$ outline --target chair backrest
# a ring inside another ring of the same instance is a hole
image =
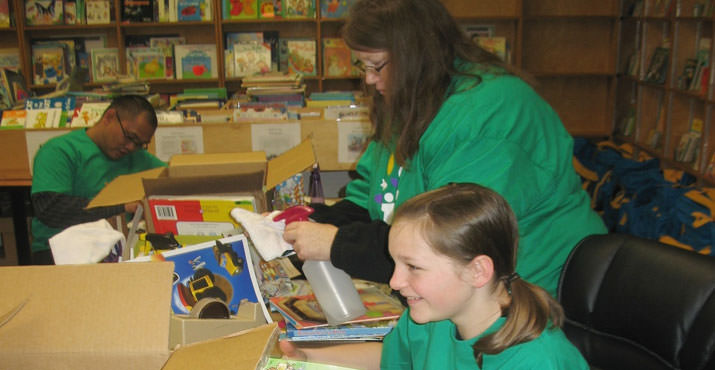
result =
[[[698,370],[715,369],[713,351],[715,344],[715,258],[683,250],[654,241],[623,234],[591,235],[579,243],[569,256],[563,270],[559,284],[558,295],[566,316],[564,332],[579,349],[592,367],[611,370],[622,369],[669,369]]]

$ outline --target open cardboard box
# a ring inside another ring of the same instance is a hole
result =
[[[3,298],[0,302],[0,367],[13,370],[38,369],[68,370],[97,368],[105,370],[124,369],[152,370],[215,369],[257,369],[268,355],[276,341],[278,332],[276,324],[268,324],[233,335],[187,345],[174,350],[170,349],[170,300],[173,266],[170,262],[149,262],[79,265],[0,267],[0,281],[6,282],[3,286]]]
[[[264,152],[176,155],[172,157],[167,168],[159,168],[128,175],[120,176],[105,186],[99,194],[89,203],[88,208],[121,204],[139,200],[146,200],[146,196],[157,195],[232,194],[241,195],[254,195],[258,212],[267,211],[266,192],[290,177],[311,167],[316,161],[312,143],[309,139],[277,157],[267,161]],[[149,231],[154,231],[151,222],[151,217],[145,217]]]

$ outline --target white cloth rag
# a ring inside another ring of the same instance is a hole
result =
[[[49,239],[49,243],[53,256],[56,265],[71,264],[83,264],[98,263],[108,256],[113,247],[118,243],[121,243],[122,247],[126,244],[124,235],[120,232],[112,228],[107,220],[102,219],[97,221],[70,226]]]
[[[230,213],[233,218],[242,225],[261,256],[265,261],[269,261],[273,259],[287,255],[286,251],[293,251],[292,246],[283,239],[283,234],[286,225],[284,219],[277,222],[272,220],[279,212],[275,211],[266,216],[240,208],[233,208]]]

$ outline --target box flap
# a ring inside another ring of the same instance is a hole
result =
[[[0,269],[0,281],[3,281],[3,298],[0,302],[0,316],[7,317],[7,321],[0,329],[0,358],[17,360],[24,363],[23,357],[47,356],[60,353],[77,355],[75,362],[81,357],[116,356],[129,353],[145,353],[159,361],[168,357],[169,310],[173,268],[173,264],[166,262],[142,263],[6,267]],[[17,311],[10,317],[4,316],[11,311]],[[64,368],[58,364],[53,368]]]
[[[179,154],[172,156],[169,162],[169,177],[196,176],[206,176],[232,174],[242,174],[259,172],[266,170],[266,157],[265,152],[261,151],[257,152],[227,153],[191,154]]]
[[[266,190],[270,190],[290,177],[311,167],[316,161],[311,139],[307,139],[300,144],[268,162],[268,168],[266,178]]]
[[[103,206],[109,206],[127,203],[144,199],[144,189],[142,185],[142,179],[147,178],[156,178],[164,175],[166,168],[161,167],[132,174],[119,176],[104,187],[90,202],[87,207],[88,208]]]
[[[263,172],[240,175],[224,175],[197,177],[171,177],[147,178],[143,180],[143,187],[147,197],[155,195],[185,195],[227,193],[239,193],[244,192],[249,193],[256,190],[260,191],[263,183]]]
[[[163,368],[165,370],[192,370],[205,368],[208,363],[213,370],[229,369],[234,370],[254,370],[259,368],[266,360],[276,342],[279,332],[276,322],[237,333],[231,336],[190,345],[177,349]]]

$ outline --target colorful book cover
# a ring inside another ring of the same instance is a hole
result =
[[[65,97],[41,98],[28,98],[25,102],[25,108],[28,113],[28,124],[30,118],[34,118],[36,115],[32,115],[32,111],[41,110],[50,110],[59,109],[59,116],[55,117],[52,111],[48,116],[47,127],[65,127],[72,114],[74,111],[76,100],[74,96],[63,96]]]
[[[287,54],[287,67],[289,72],[300,73],[306,76],[313,76],[317,75],[316,55],[316,40],[306,39],[282,39],[281,42],[285,41],[285,47],[281,49]]]
[[[72,127],[90,127],[100,120],[103,113],[109,106],[111,102],[84,102],[81,106],[79,111],[77,117],[73,117],[71,124]]]
[[[283,0],[283,14],[284,18],[315,18],[315,0]]]
[[[122,20],[126,22],[153,22],[154,18],[154,5],[152,0],[122,0]]]
[[[110,1],[106,0],[87,0],[85,6],[86,4],[86,24],[109,24],[110,22],[111,6]]]
[[[62,110],[58,108],[48,108],[44,109],[27,110],[26,117],[26,128],[30,129],[34,129],[55,128],[60,127],[59,124],[62,114]]]
[[[354,67],[352,52],[348,47],[342,38],[323,38],[323,60],[324,76],[329,77],[347,77],[359,75],[358,69]]]
[[[26,24],[31,26],[38,25],[42,25],[63,24],[64,20],[63,13],[63,5],[62,0],[27,0],[25,3],[25,10]]]
[[[0,129],[8,129],[25,128],[26,124],[26,110],[22,109],[18,109],[16,110],[4,110],[2,113],[2,118],[0,122]]]
[[[348,9],[354,2],[354,0],[321,0],[320,4],[321,6],[321,18],[342,18],[346,17]]]
[[[246,43],[253,42],[260,43],[264,42],[264,36],[263,32],[230,32],[225,34],[225,44],[227,49],[231,49],[234,44],[241,43]]]
[[[66,75],[65,54],[64,56],[65,48],[64,47],[49,45],[35,45],[32,49],[33,71],[33,80],[35,84],[50,84],[59,82]]]
[[[8,68],[17,70],[21,69],[20,53],[18,48],[0,48],[0,68]]]
[[[223,197],[213,196],[197,195],[180,197],[176,196],[168,197],[160,197],[156,196],[148,198],[148,205],[153,225],[156,233],[165,233],[170,232],[176,235],[216,235],[221,233],[209,232],[209,228],[202,227],[201,223],[222,223],[226,226],[212,225],[223,230],[232,230],[240,225],[229,215],[232,209],[238,207],[251,211],[256,210],[254,197],[242,196],[227,196]]]
[[[79,20],[77,16],[77,0],[64,0],[64,10],[63,14],[64,18],[64,24],[69,25],[80,24]]]
[[[96,48],[91,50],[91,62],[92,80],[95,82],[103,82],[116,80],[119,75],[120,70],[119,67],[119,57],[117,48]]]
[[[223,19],[227,20],[236,19],[258,19],[258,0],[222,0],[222,8]]]
[[[9,5],[8,0],[0,0],[0,28],[5,28],[10,27],[11,23],[10,18]]]
[[[170,37],[154,37],[150,38],[150,47],[161,48],[164,55],[165,61],[164,65],[165,67],[165,77],[173,80],[176,76],[174,65],[175,65],[174,46],[177,45],[182,45],[186,44],[185,38],[178,36],[172,36]]]
[[[269,44],[250,42],[248,43],[238,43],[233,45],[234,65],[234,76],[239,77],[249,76],[263,73],[267,73],[271,71],[271,50]]]
[[[178,21],[202,21],[201,9],[203,2],[202,0],[178,0],[177,5],[178,17]]]
[[[10,105],[15,105],[24,101],[30,97],[31,91],[27,88],[25,80],[22,74],[18,70],[7,68],[2,68],[0,71],[0,81],[4,90],[7,92],[7,97],[9,100]]]
[[[166,59],[163,50],[160,48],[155,48],[150,47],[146,48],[136,49],[133,55],[135,59],[136,66],[137,78],[142,79],[164,79],[166,74],[165,67]]]
[[[188,45],[175,45],[176,71],[177,79],[204,79],[217,78],[217,66],[216,45],[210,44],[192,44]]]
[[[335,365],[318,363],[278,358],[270,357],[265,366],[259,369],[262,370],[354,370],[356,369]]]
[[[323,341],[346,340],[380,340],[391,331],[398,320],[394,319],[392,320],[384,320],[361,323],[356,323],[333,326],[328,326],[300,329],[287,322],[284,337],[293,341]]]
[[[260,290],[253,260],[246,237],[242,235],[238,235],[172,250],[146,257],[133,259],[138,261],[157,260],[174,261],[174,281],[172,289],[172,299],[171,306],[174,313],[179,314],[189,314],[193,306],[203,298],[217,298],[224,301],[232,314],[236,314],[242,301],[257,303],[261,306],[266,322],[273,322],[264,304]]]
[[[258,8],[258,17],[262,19],[267,19],[280,18],[283,16],[280,12],[280,0],[258,0],[257,4]]]
[[[327,321],[315,297],[312,295],[292,296],[278,296],[270,298],[270,303],[272,307],[279,311],[286,321],[292,324],[295,328],[302,329],[316,327],[323,327],[328,326]],[[371,322],[371,321],[390,320],[398,319],[405,308],[398,301],[374,287],[369,287],[358,290],[360,297],[367,310],[365,314],[344,324]]]

